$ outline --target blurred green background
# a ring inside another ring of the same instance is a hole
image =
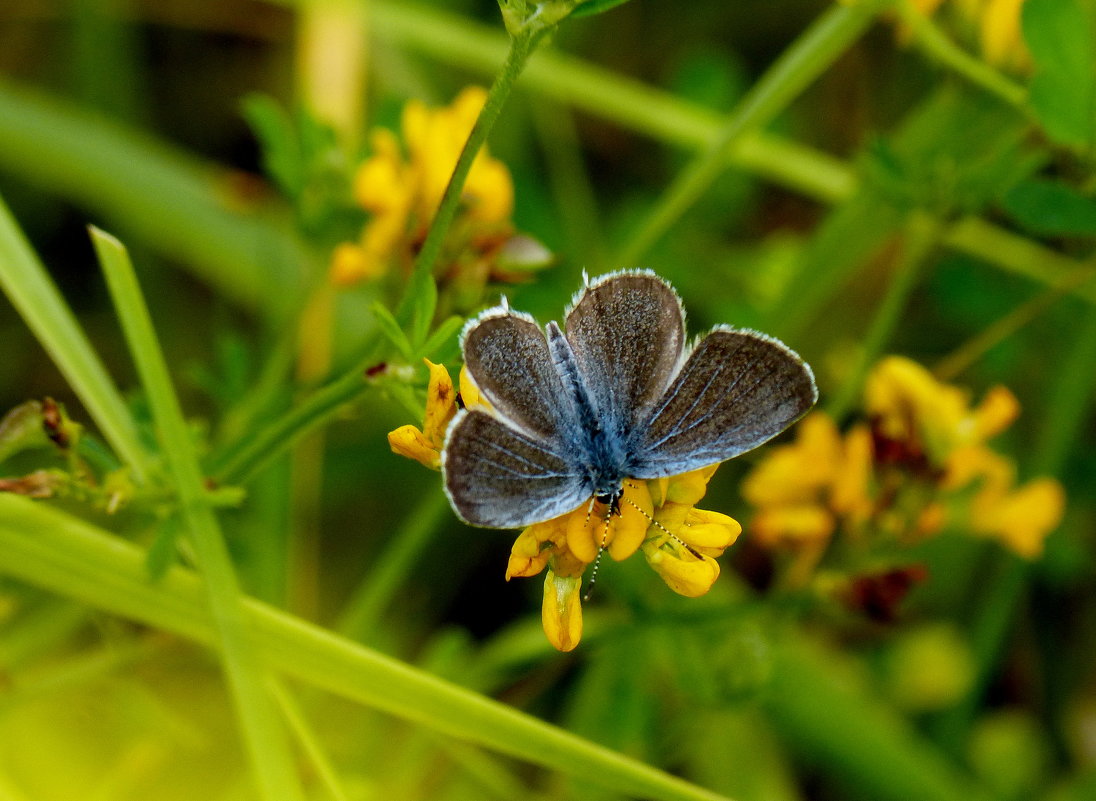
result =
[[[992,76],[952,63],[892,11],[883,15],[760,133],[748,130],[708,189],[636,263],[620,263],[655,207],[789,44],[831,7],[820,0],[632,0],[603,14],[566,21],[520,79],[490,138],[490,152],[513,173],[514,227],[546,245],[556,259],[524,283],[488,286],[481,303],[496,303],[499,292],[543,322],[558,318],[586,272],[645,266],[668,278],[685,301],[692,335],[724,322],[781,336],[815,368],[824,406],[847,386],[893,286],[911,214],[926,215],[938,231],[873,354],[899,353],[931,368],[989,331],[989,339],[947,379],[978,397],[999,383],[1017,395],[1022,414],[994,446],[1015,460],[1020,481],[1049,474],[1064,485],[1068,507],[1039,560],[1023,561],[993,542],[947,531],[898,559],[927,565],[927,575],[886,624],[833,608],[820,586],[858,574],[874,552],[832,561],[809,589],[780,587],[781,557],[752,541],[739,484],[765,449],[722,467],[702,504],[742,520],[747,532],[722,560],[724,575],[703,601],[676,597],[637,560],[603,565],[582,645],[569,655],[555,653],[539,634],[540,580],[502,581],[512,533],[464,528],[444,504],[437,475],[388,451],[385,433],[414,419],[400,390],[383,383],[246,482],[247,501],[221,516],[241,582],[248,594],[734,799],[942,798],[1077,799],[1096,797],[1096,596],[1093,592],[1096,341],[1094,134],[1096,35],[1065,23],[1062,51],[1080,55],[1064,67],[1031,59],[1018,32],[1000,57],[986,49],[986,25],[1018,18],[1020,3],[945,1],[931,18],[934,32]],[[366,215],[348,197],[372,127],[396,128],[408,98],[443,107],[469,84],[488,86],[507,48],[497,2],[137,2],[133,0],[8,0],[0,10],[0,192],[143,423],[150,416],[85,228],[91,222],[128,245],[185,410],[206,453],[355,364],[378,334],[371,303],[398,297],[398,276],[338,293],[330,310],[330,354],[314,365],[296,333],[337,242],[354,237]],[[0,799],[255,798],[216,658],[183,640],[37,589],[0,571]],[[412,724],[303,688],[298,698],[334,766],[344,798],[605,798],[625,796],[498,756]],[[23,321],[6,302],[0,309],[0,410],[50,395],[86,426],[91,419]],[[264,172],[264,150],[243,109],[256,94],[274,99],[300,134],[319,119],[335,126],[301,149],[311,191],[288,198]],[[158,538],[158,525],[138,508],[110,515],[70,497],[59,505],[146,547]],[[1032,0],[1055,20],[1094,19],[1091,2]],[[1057,110],[1078,105],[1047,82],[1070,68],[1090,127]],[[55,463],[24,453],[0,465],[4,477]],[[311,798],[338,797],[302,756]],[[251,419],[238,419],[267,375],[275,377]],[[345,119],[325,118],[323,104],[334,102]]]

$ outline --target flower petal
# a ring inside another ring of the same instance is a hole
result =
[[[436,364],[424,359],[430,373],[427,391],[426,409],[424,418],[423,433],[439,451],[443,445],[447,428],[457,411],[454,387],[447,369],[442,365]]]
[[[682,525],[672,533],[694,549],[711,550],[716,551],[707,555],[715,556],[734,543],[743,530],[740,523],[727,515],[712,511],[690,508],[686,514]]]
[[[986,508],[976,499],[972,515],[972,523],[977,531],[996,538],[1019,555],[1027,559],[1034,559],[1042,554],[1045,539],[1060,522],[1064,513],[1065,493],[1057,480],[1045,477],[1032,480],[1019,489],[1007,494]]]
[[[702,555],[699,559],[678,543],[667,539],[660,545],[653,540],[644,544],[643,551],[648,563],[674,592],[687,597],[698,597],[708,592],[720,573],[718,564],[712,557]]]
[[[714,465],[708,467],[671,477],[665,492],[665,503],[677,503],[691,506],[700,501],[705,495],[708,482],[718,466]]]
[[[645,481],[625,481],[619,508],[619,515],[615,515],[610,519],[611,530],[608,546],[609,555],[616,561],[620,561],[632,555],[643,543],[653,512],[652,499]]]
[[[388,441],[393,452],[408,458],[413,459],[433,469],[440,469],[440,452],[426,436],[416,427],[412,425],[404,425],[388,434]]]
[[[536,524],[523,530],[513,545],[508,563],[505,578],[507,582],[514,577],[528,577],[538,574],[546,566],[551,555],[550,549],[542,547],[542,540],[536,528],[545,524]]]
[[[760,510],[751,522],[751,533],[765,546],[807,544],[824,540],[832,534],[835,522],[829,511],[819,505],[807,504],[798,506],[768,508]]]
[[[581,576],[559,577],[550,568],[546,574],[542,607],[542,623],[546,636],[555,648],[564,652],[574,649],[580,641],[582,633],[582,617],[580,596]]]

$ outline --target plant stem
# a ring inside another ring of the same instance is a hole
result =
[[[291,692],[283,682],[272,676],[268,680],[268,686],[271,694],[277,703],[304,751],[311,761],[317,775],[333,801],[348,801],[348,797],[343,789],[337,772],[331,762],[304,712]]]
[[[912,30],[916,43],[924,52],[973,84],[996,96],[1005,102],[1026,113],[1025,103],[1027,95],[1026,89],[995,70],[984,62],[970,55],[960,48],[938,29],[934,23],[908,0],[898,0],[896,7],[897,16]]]
[[[938,243],[942,227],[938,220],[921,212],[914,212],[907,223],[905,240],[895,273],[879,308],[869,328],[855,365],[835,396],[827,405],[826,411],[835,421],[843,418],[851,408],[859,394],[868,372],[897,326],[902,312],[916,283],[922,265]]]
[[[265,671],[246,636],[239,586],[217,520],[205,497],[204,480],[187,423],[184,417],[133,269],[124,247],[114,238],[92,227],[92,238],[133,358],[146,393],[169,474],[205,580],[205,590],[229,684],[245,742],[264,801],[303,801],[304,797],[285,734],[265,687]]]
[[[706,148],[718,134],[724,118],[715,111],[563,52],[538,52],[522,75],[523,87],[559,103],[667,143],[693,149]],[[415,51],[446,64],[489,75],[494,73],[507,48],[507,38],[492,27],[471,21],[464,16],[406,0],[373,0],[374,35],[390,44]],[[751,130],[730,149],[728,164],[763,176],[829,204],[848,197],[854,189],[855,175],[848,166],[826,154],[771,134]]]
[[[883,7],[890,4],[891,0],[863,0],[852,4],[834,4],[790,46],[751,88],[707,150],[688,165],[665,193],[618,255],[614,263],[620,267],[633,267],[662,236],[699,198],[723,171],[733,146],[749,131],[766,125],[827,68],[863,33]]]
[[[427,291],[425,284],[433,279],[433,272],[449,230],[457,212],[466,180],[476,157],[484,144],[529,57],[546,34],[548,30],[531,30],[512,37],[507,57],[491,86],[484,104],[464,145],[431,223],[429,230],[414,264],[413,270],[397,312],[397,318],[405,324],[417,297]],[[420,320],[415,327],[425,329],[424,321]],[[430,317],[435,309],[428,308]]]
[[[993,347],[1021,329],[1068,294],[1096,279],[1096,266],[1084,266],[1069,272],[1049,288],[1031,298],[981,331],[939,362],[932,370],[939,380],[950,381],[974,363]]]
[[[235,452],[217,461],[213,467],[213,479],[218,485],[244,484],[259,470],[294,446],[303,437],[323,424],[345,404],[365,393],[369,388],[363,372],[379,358],[380,345],[374,347],[374,352],[357,366],[332,382],[309,395],[305,400],[265,427]]]

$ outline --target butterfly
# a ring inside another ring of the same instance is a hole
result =
[[[460,339],[466,370],[490,407],[461,409],[450,424],[442,454],[443,485],[453,508],[462,521],[478,527],[519,528],[563,515],[596,498],[611,505],[620,498],[624,481],[672,477],[726,460],[766,443],[802,416],[818,399],[811,367],[783,343],[761,333],[718,326],[687,347],[684,306],[672,286],[650,271],[619,271],[584,284],[565,313],[563,329],[554,321],[542,329],[531,316],[511,309],[505,301],[466,323]]]

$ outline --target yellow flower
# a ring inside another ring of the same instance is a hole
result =
[[[330,274],[335,285],[348,286],[384,275],[394,261],[410,264],[434,215],[466,141],[485,100],[487,92],[476,86],[463,90],[449,107],[432,110],[416,99],[408,102],[402,112],[401,129],[406,155],[395,133],[383,128],[375,129],[370,136],[371,155],[359,166],[352,183],[355,202],[370,215],[358,242],[340,244],[333,253]],[[513,208],[513,187],[509,170],[483,150],[476,156],[464,187],[462,198],[466,235],[489,251],[498,248],[511,234],[510,218]]]
[[[927,369],[909,359],[893,356],[882,359],[872,370],[865,384],[864,411],[869,423],[857,423],[842,438],[833,421],[821,411],[802,420],[794,443],[772,449],[743,481],[742,494],[756,509],[749,528],[760,545],[793,550],[797,559],[812,570],[837,529],[855,537],[870,531],[880,538],[907,544],[949,528],[992,538],[1027,559],[1041,555],[1044,540],[1062,518],[1065,500],[1061,486],[1054,479],[1039,478],[1017,489],[1015,465],[986,443],[1016,420],[1020,404],[1009,390],[1000,386],[990,389],[976,406],[965,391],[937,380]]]
[[[980,494],[975,500],[972,511],[972,526],[975,532],[998,540],[1023,558],[1032,559],[1041,556],[1046,538],[1059,524],[1064,513],[1065,495],[1061,485],[1054,479],[1045,477],[1032,480],[1018,489],[999,495]]]
[[[549,568],[545,577],[542,607],[542,625],[547,637],[554,647],[563,652],[570,651],[578,645],[582,634],[582,615],[580,599],[581,576],[558,576]]]
[[[445,367],[423,359],[429,370],[429,377],[425,415],[422,428],[411,425],[401,426],[388,434],[388,441],[393,452],[415,460],[434,470],[440,469],[440,456],[448,427],[458,409],[457,397],[453,383]],[[488,404],[480,398],[478,391],[462,369],[460,376],[461,398],[465,406],[478,406],[489,409]]]
[[[534,576],[548,567],[541,621],[548,639],[562,652],[574,648],[581,636],[581,598],[579,588],[585,571],[603,551],[619,562],[641,549],[649,564],[675,592],[690,597],[706,594],[720,573],[715,559],[739,536],[742,527],[732,518],[718,513],[696,509],[717,466],[713,466],[670,478],[645,481],[625,480],[622,495],[612,507],[594,498],[565,515],[527,527],[514,542],[505,578]]]
[[[902,357],[890,356],[880,361],[869,375],[865,389],[865,410],[875,429],[887,442],[902,446],[899,457],[911,462],[923,457],[931,468],[944,469],[955,452],[962,448],[981,443],[1008,427],[1018,414],[1019,406],[1011,392],[1001,386],[991,389],[977,407],[970,408],[968,395],[956,387],[938,382],[927,369],[913,361]]]
[[[767,457],[748,474],[742,485],[743,497],[759,510],[751,521],[751,531],[761,544],[767,546],[815,547],[829,539],[839,518],[847,518],[857,523],[867,517],[872,507],[869,489],[872,473],[872,450],[870,432],[863,426],[856,426],[843,441],[833,420],[823,412],[813,412],[798,425],[795,443],[771,449]]]

